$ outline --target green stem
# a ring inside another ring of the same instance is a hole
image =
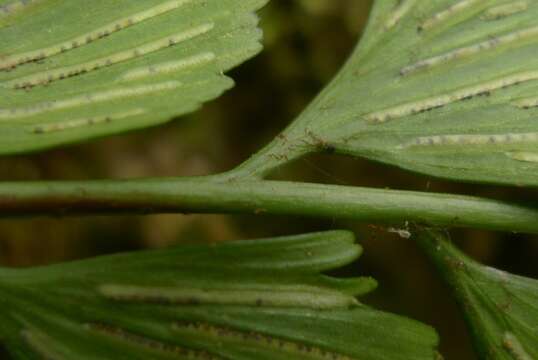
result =
[[[423,252],[437,269],[439,273],[452,290],[457,293],[461,290],[461,284],[457,277],[454,270],[471,264],[466,256],[453,245],[445,234],[443,234],[436,229],[432,229],[417,227],[414,232],[414,239]]]
[[[521,232],[538,233],[538,207],[510,203],[474,197],[443,194],[387,190],[319,184],[258,180],[222,181],[222,177],[200,177],[127,180],[111,180],[80,182],[11,182],[0,183],[0,215],[7,216],[93,214],[114,213],[243,213],[293,215],[354,219],[367,222],[394,224],[402,224],[406,221],[445,227],[468,227]]]
[[[504,331],[511,327],[505,325],[505,311],[499,303],[495,302],[495,298],[490,295],[500,288],[504,288],[503,282],[510,280],[504,278],[496,280],[488,275],[491,271],[486,271],[484,267],[471,259],[450,242],[446,235],[433,229],[419,229],[414,233],[416,242],[436,268],[457,302],[465,319],[475,347],[479,353],[479,358],[506,358],[507,353],[492,345],[498,343],[506,333]]]
[[[293,132],[293,126],[291,126],[276,137],[259,151],[253,155],[237,167],[225,173],[212,176],[223,181],[246,180],[259,180],[264,178],[278,168],[302,157],[310,153],[323,151],[323,149],[312,143],[308,136],[295,136]],[[306,138],[309,140],[302,139]]]

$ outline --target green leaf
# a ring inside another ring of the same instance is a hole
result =
[[[467,257],[447,241],[446,237],[442,234],[432,230],[422,231],[420,242],[429,254],[450,286],[462,308],[472,332],[477,347],[483,359],[516,360],[538,359],[538,280],[515,275],[479,264]]]
[[[119,0],[112,2],[105,0],[83,1],[48,0],[0,0],[0,117],[0,154],[19,153],[155,125],[195,110],[204,102],[215,98],[234,85],[233,81],[222,73],[260,52],[261,33],[257,26],[258,18],[252,13],[265,4],[267,0]]]
[[[216,359],[319,360],[434,359],[438,338],[431,328],[411,320],[372,309],[358,302],[355,297],[373,290],[377,283],[371,278],[336,278],[319,273],[351,263],[361,254],[361,248],[354,243],[353,235],[343,230],[297,236],[205,246],[188,246],[162,251],[148,251],[100,258],[33,269],[0,271],[0,338],[6,345],[15,359]]]
[[[360,44],[338,76],[284,134],[286,142],[279,141],[288,152],[301,152],[297,148],[333,151],[371,159],[430,175],[464,181],[537,186],[538,182],[538,50],[538,0],[377,0],[374,5],[369,24]]]

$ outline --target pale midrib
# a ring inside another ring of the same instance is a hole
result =
[[[471,135],[467,134],[460,134],[440,135],[420,137],[417,138],[403,146],[403,148],[413,147],[440,146],[456,146],[467,145],[471,146],[476,145],[480,146],[487,145],[509,145],[527,143],[538,143],[538,132],[532,132],[528,133],[514,133],[492,134],[475,134]]]
[[[388,18],[385,23],[385,29],[388,30],[392,28],[398,24],[412,9],[416,3],[417,0],[399,0],[400,1],[396,6],[392,13],[390,13]]]
[[[221,326],[198,322],[184,323],[178,323],[173,324],[173,328],[179,335],[188,336],[196,336],[219,342],[230,343],[237,343],[245,346],[252,345],[274,351],[288,353],[288,354],[298,356],[303,359],[320,360],[354,360],[355,358],[308,344],[272,336],[267,334],[254,331],[243,331]]]
[[[428,30],[443,23],[447,21],[453,17],[463,12],[467,9],[473,6],[478,5],[488,0],[461,0],[443,10],[436,13],[432,16],[423,22],[419,26],[419,31]]]
[[[192,2],[194,0],[172,0],[146,10],[114,21],[101,27],[70,39],[50,46],[13,55],[4,58],[0,58],[0,70],[10,69],[26,63],[51,57],[58,54],[63,53],[108,36],[114,33],[179,8],[185,4]],[[0,10],[0,17],[2,12]]]
[[[46,335],[40,332],[33,330],[21,330],[21,336],[27,346],[36,354],[44,359],[49,360],[69,360],[52,347],[56,343],[50,338]]]
[[[174,73],[192,67],[203,65],[212,61],[215,60],[216,56],[213,52],[205,52],[195,55],[177,60],[160,63],[155,64],[143,67],[140,67],[130,70],[121,76],[121,80],[130,81],[142,79],[148,77]]]
[[[373,123],[384,123],[391,120],[417,114],[438,108],[477,96],[486,95],[490,95],[493,91],[531,81],[538,80],[538,71],[525,71],[493,80],[487,81],[444,94],[427,98],[422,100],[404,103],[387,109],[370,113],[363,116],[367,121]]]
[[[538,150],[537,148],[536,152],[510,152],[506,153],[506,156],[510,157],[511,159],[523,162],[534,163],[538,163]]]
[[[132,110],[104,115],[76,119],[60,122],[56,122],[46,123],[34,126],[31,130],[32,133],[37,134],[44,134],[69,130],[96,125],[111,123],[115,121],[140,115],[146,113],[145,109],[140,108]]]
[[[91,332],[105,336],[112,337],[119,340],[139,347],[150,351],[172,355],[173,357],[180,356],[181,359],[202,360],[224,360],[223,358],[211,355],[207,352],[178,346],[162,342],[148,337],[133,333],[121,328],[100,323],[89,323],[84,326]]]
[[[78,107],[80,106],[89,105],[137,96],[146,95],[162,91],[167,91],[176,89],[182,86],[182,83],[178,81],[168,81],[151,84],[127,87],[122,87],[109,90],[85,94],[66,99],[41,103],[33,106],[0,110],[0,121],[4,121],[18,118],[22,118],[47,113],[54,111]]]
[[[535,38],[538,38],[538,25],[521,30],[509,33],[508,34],[496,37],[491,37],[487,40],[468,46],[463,47],[432,57],[422,60],[410,65],[403,67],[400,72],[401,75],[408,75],[417,71],[431,68],[435,66],[448,63],[452,61],[467,58],[481,53],[485,51],[493,50],[503,46],[513,45],[515,43]]]
[[[510,332],[506,332],[503,334],[502,343],[503,347],[506,349],[515,360],[532,360],[532,358],[526,351],[524,347],[516,335]]]
[[[18,89],[30,88],[34,86],[46,84],[96,70],[143,56],[178,44],[204,34],[210,31],[214,28],[215,24],[212,22],[199,25],[194,27],[172,35],[164,37],[137,47],[133,49],[125,50],[105,57],[79,64],[42,72],[14,79],[3,83],[2,86]]]
[[[531,98],[527,98],[519,100],[513,102],[513,106],[514,105],[522,109],[528,109],[536,107],[538,107],[538,97],[529,97]]]
[[[98,291],[107,298],[119,301],[166,304],[174,305],[183,304],[208,304],[231,305],[288,307],[305,307],[316,309],[347,308],[357,304],[356,299],[337,290],[327,289],[312,286],[300,285],[285,286],[281,285],[272,285],[267,287],[218,289],[208,288],[168,287],[157,287],[115,284],[107,284],[99,287]]]
[[[495,6],[485,11],[481,18],[482,19],[488,21],[496,20],[519,13],[527,10],[529,6],[529,2],[526,0],[522,0],[520,1],[515,1],[510,3],[504,4],[498,5],[500,6]]]

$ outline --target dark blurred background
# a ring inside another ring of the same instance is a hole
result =
[[[332,77],[346,59],[365,25],[371,1],[361,0],[274,0],[261,14],[265,38],[265,52],[231,73],[238,84],[234,89],[196,113],[160,127],[32,155],[0,159],[0,179],[7,180],[128,178],[148,176],[202,175],[227,170],[241,162],[282,130]],[[354,230],[366,251],[359,262],[343,270],[344,274],[365,274],[376,277],[380,283],[379,290],[363,300],[373,306],[415,318],[436,327],[442,338],[442,352],[446,359],[474,359],[466,330],[456,307],[431,267],[412,243],[373,225],[333,219],[324,220],[294,217],[195,215],[160,215],[151,216],[15,219],[0,220],[0,265],[17,267],[51,263],[123,251],[171,246],[187,242],[213,242],[343,228]],[[538,198],[538,191],[451,183],[361,160],[330,156],[311,156],[278,171],[276,178],[374,187],[457,193],[507,199]],[[451,235],[465,251],[482,262],[522,275],[538,277],[538,239],[531,236],[456,229]]]

